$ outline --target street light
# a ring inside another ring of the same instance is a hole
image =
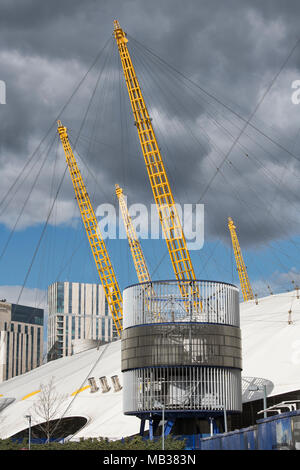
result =
[[[213,436],[214,432],[213,424],[214,420],[212,417],[209,417],[210,425],[210,436]]]
[[[224,433],[226,433],[228,432],[227,417],[227,413],[226,406],[224,405],[219,405],[218,404],[219,408],[223,409],[224,429]],[[210,436],[213,436],[214,432],[214,419],[213,417],[209,417],[210,425]]]
[[[228,432],[227,421],[227,416],[226,407],[227,406],[223,405],[224,419],[224,432],[226,433]]]
[[[27,418],[29,423],[29,438],[28,443],[29,451],[31,448],[31,415],[26,415],[25,418]]]
[[[219,405],[222,410],[223,408],[224,426],[224,433],[226,433],[228,432],[227,417],[227,413],[226,406],[224,405]],[[210,426],[210,436],[213,436],[214,432],[214,418],[210,417],[209,416]]]
[[[163,451],[165,447],[164,436],[164,430],[165,414],[165,407],[166,406],[162,405],[162,449]]]
[[[164,430],[165,414],[165,405],[161,403],[159,407],[162,409],[162,449],[163,451],[165,446],[164,437]]]
[[[249,391],[259,391],[259,390],[263,391],[263,402],[264,414],[264,418],[268,417],[267,416],[267,411],[265,411],[267,407],[267,390],[266,385],[264,385],[261,387],[260,387],[256,385],[253,385],[248,388]]]

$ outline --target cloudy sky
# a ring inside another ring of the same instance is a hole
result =
[[[31,288],[34,300],[54,280],[97,282],[97,275],[82,228],[68,172],[61,184],[65,163],[57,138],[55,121],[59,117],[68,128],[95,209],[102,204],[117,204],[113,188],[118,182],[127,194],[129,204],[140,203],[149,207],[153,200],[132,117],[113,32],[113,19],[118,19],[128,35],[128,45],[155,129],[174,195],[178,204],[204,203],[205,239],[204,248],[191,252],[197,277],[238,282],[232,254],[227,224],[228,215],[235,221],[251,279],[258,290],[269,285],[278,290],[292,287],[291,281],[299,282],[299,250],[300,106],[292,102],[293,82],[300,79],[299,2],[274,0],[204,0],[151,0],[95,0],[77,1],[1,0],[0,5],[0,79],[6,84],[6,104],[1,104],[0,151],[1,176],[0,199],[0,271],[1,292],[13,301],[18,299],[22,284],[26,289],[19,303],[26,302]],[[122,288],[136,280],[126,241],[108,240],[108,246]],[[154,278],[173,278],[164,242],[147,240],[142,244]]]

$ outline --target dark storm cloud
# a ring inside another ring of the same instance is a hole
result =
[[[54,0],[50,2],[23,1],[2,1],[0,7],[0,41],[1,79],[7,83],[7,105],[1,107],[1,161],[6,178],[4,190],[8,188],[30,153],[38,143],[98,52],[112,34],[113,21],[116,17],[128,34],[157,53],[171,64],[247,118],[298,39],[300,5],[296,0],[286,3],[281,1],[195,0],[136,1]],[[298,222],[299,201],[294,195],[298,172],[297,162],[248,128],[245,133],[253,137],[253,142],[245,134],[240,140],[253,160],[241,159],[244,149],[237,145],[226,162],[215,178],[215,173],[244,123],[194,87],[183,86],[182,78],[158,65],[149,53],[141,60],[140,46],[133,41],[128,43],[137,59],[137,70],[153,120],[177,202],[197,202],[212,177],[213,182],[202,200],[205,204],[207,237],[227,237],[226,221],[229,215],[237,219],[240,233],[245,243],[258,243],[262,240],[286,236],[279,223],[279,208],[287,218]],[[85,175],[95,192],[95,204],[114,201],[114,183],[124,184],[130,202],[153,202],[124,85],[120,88],[118,81],[117,60],[112,59],[106,71],[109,84],[98,90],[97,99],[102,112],[95,121],[97,110],[92,111],[81,134],[93,137],[94,143],[89,145],[80,140],[77,145],[100,185],[85,170]],[[291,81],[300,78],[299,47],[274,85],[253,121],[261,129],[291,148],[297,129],[297,107],[290,101]],[[66,124],[75,134],[79,129],[97,77],[94,70],[89,81],[81,90],[63,116]],[[61,193],[62,218],[68,219],[73,201],[72,189],[69,180]],[[33,200],[27,215],[27,224],[43,220],[47,209],[38,218]],[[49,203],[46,171],[39,187],[38,199],[42,194]],[[256,156],[264,165],[264,169],[254,162]],[[268,152],[257,146],[257,140]],[[59,180],[58,171],[55,177],[56,185]],[[293,225],[294,234],[298,225]]]

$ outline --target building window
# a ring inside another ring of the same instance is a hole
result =
[[[68,329],[69,323],[69,318],[67,318],[66,321],[65,338],[65,354],[68,355],[68,351],[69,337],[69,327]]]
[[[34,327],[31,327],[31,371],[33,368],[33,364],[34,348]]]
[[[59,282],[58,284],[57,282],[57,312],[62,313],[64,312],[64,283]]]
[[[39,328],[37,328],[37,366],[41,365],[40,364],[40,345],[41,333],[41,329]]]
[[[104,341],[105,337],[105,320],[103,317],[102,322],[102,338]]]
[[[19,340],[20,336],[18,333],[16,336],[16,359],[15,357],[16,365],[16,375],[20,374],[19,373]]]
[[[68,312],[71,313],[72,313],[72,283],[69,283],[69,295],[68,308]]]
[[[99,289],[97,285],[96,287],[96,315],[100,314],[99,313]]]
[[[6,380],[8,379],[9,369],[9,360],[10,356],[9,352],[11,351],[9,351],[10,345],[10,334],[11,333],[7,332],[7,344],[6,359],[7,357],[6,364]]]
[[[15,361],[14,359],[16,355],[15,337],[15,333],[12,333],[12,359],[13,357],[12,362],[12,376],[16,375],[15,374]]]
[[[72,339],[75,339],[75,316],[72,316]]]
[[[29,338],[28,334],[26,336],[26,350],[25,355],[26,353],[25,360],[26,372],[28,372],[28,344]],[[27,328],[27,333],[28,333],[28,326]]]
[[[23,357],[24,353],[23,348],[23,341],[24,337],[23,333],[20,335],[21,349],[20,359],[21,363],[20,361],[21,373],[25,372],[23,370]]]
[[[38,308],[34,308],[20,305],[12,304],[12,307],[11,320],[15,322],[30,323],[30,324],[43,325],[43,310]]]
[[[78,309],[78,313],[80,316],[81,312],[81,285],[79,282],[79,294]]]

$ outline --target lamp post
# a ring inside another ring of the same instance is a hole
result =
[[[162,449],[163,451],[165,447],[164,438],[164,430],[165,414],[165,408],[163,404],[162,407]]]
[[[226,433],[228,432],[227,421],[227,414],[225,405],[223,405],[224,417],[224,432]]]
[[[165,446],[164,431],[165,414],[165,406],[164,404],[160,404],[160,407],[162,411],[162,435],[161,433],[162,441],[162,449],[163,451]]]
[[[28,419],[29,427],[29,434],[28,447],[30,451],[31,449],[31,415],[28,415],[24,416]]]
[[[259,391],[259,390],[263,391],[263,406],[264,410],[266,410],[267,406],[267,391],[265,383],[262,387],[260,387],[256,385],[250,386],[248,390],[251,391]],[[264,418],[268,417],[267,416],[267,412],[265,411],[264,412]]]
[[[210,436],[213,436],[214,432],[213,427],[213,421],[214,421],[212,417],[209,417],[210,425]]]

